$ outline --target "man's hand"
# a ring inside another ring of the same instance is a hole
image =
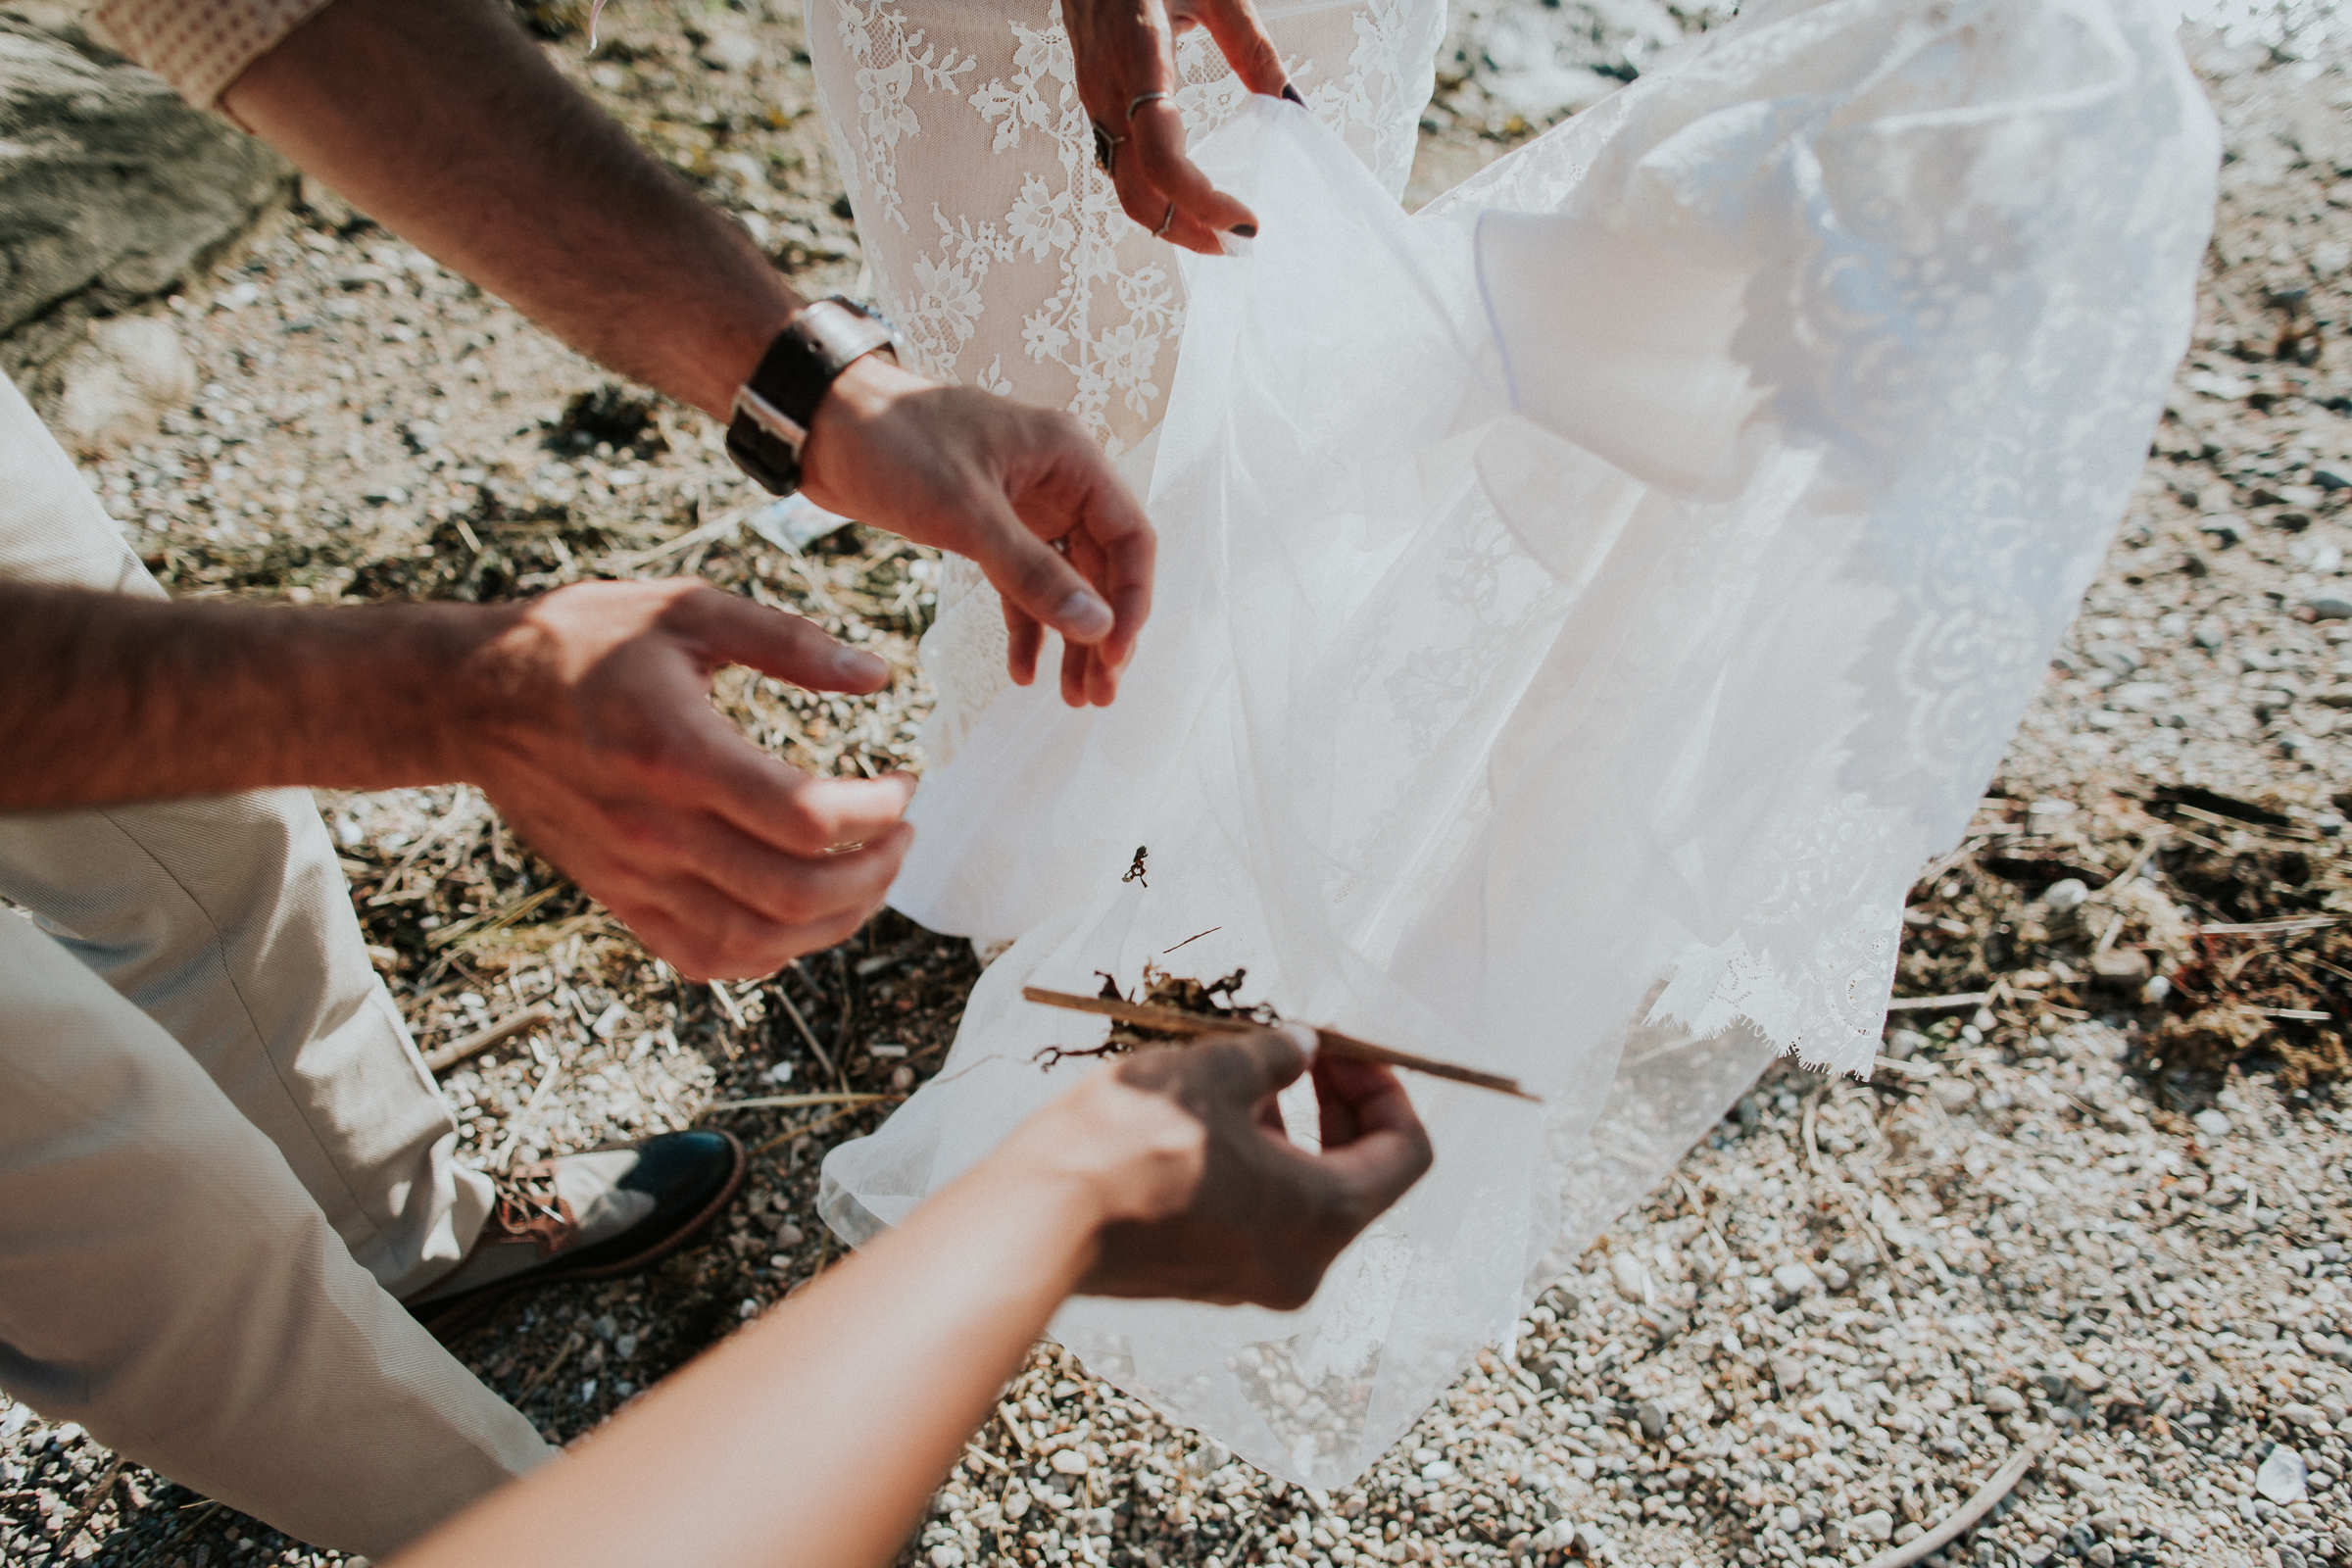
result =
[[[1066,26],[1073,48],[1081,98],[1091,118],[1113,138],[1109,171],[1123,209],[1134,221],[1179,245],[1207,255],[1223,254],[1222,235],[1254,236],[1258,224],[1249,207],[1217,189],[1186,156],[1184,121],[1171,96],[1179,85],[1174,61],[1174,37],[1197,26],[1205,26],[1240,79],[1253,93],[1298,98],[1251,0],[1061,0]]]
[[[1151,524],[1099,449],[1067,414],[1035,409],[978,390],[941,387],[870,355],[841,374],[817,409],[803,456],[806,493],[819,505],[978,563],[1004,602],[1012,679],[1026,686],[1033,678],[1047,626],[1062,637],[1061,695],[1073,707],[1110,704],[1149,610],[1155,545]]]
[[[1135,1054],[1094,1078],[1024,1128],[1043,1155],[1080,1171],[1102,1205],[1097,1256],[1077,1289],[1085,1295],[1165,1297],[1294,1309],[1309,1300],[1333,1257],[1429,1169],[1432,1149],[1402,1088],[1387,1068],[1348,1060],[1317,1057],[1313,1075],[1321,1110],[1321,1152],[1309,1153],[1288,1141],[1274,1097],[1305,1067],[1307,1054],[1287,1030],[1218,1038]]]
[[[835,643],[806,621],[690,582],[578,584],[518,605],[409,604],[316,609],[171,601],[0,581],[0,754],[41,762],[0,773],[0,810],[41,810],[294,785],[369,790],[466,780],[480,785],[521,834],[630,925],[651,949],[694,978],[765,974],[796,955],[841,941],[879,904],[912,836],[900,819],[911,779],[813,781],[760,751],[721,718],[707,700],[711,673],[730,662],[813,689],[865,693],[886,683],[882,661]]]
[[[727,421],[735,392],[802,303],[744,235],[564,80],[497,0],[334,0],[250,68],[222,100],[238,120],[394,230],[604,363]],[[821,506],[973,558],[1005,599],[1014,679],[1031,680],[1045,625],[1064,636],[1063,694],[1074,705],[1109,703],[1148,609],[1152,558],[1150,525],[1101,455],[1066,416],[1022,408],[987,394],[939,388],[871,355],[841,375],[817,410],[803,465],[808,492]],[[1067,564],[1050,544],[1067,540]]]
[[[866,694],[888,683],[882,660],[835,642],[807,621],[703,586],[674,582],[576,584],[521,606],[513,622],[467,661],[464,678],[480,684],[483,721],[469,723],[450,740],[464,776],[476,780],[519,834],[623,920],[650,949],[693,979],[767,975],[793,956],[843,941],[878,906],[912,838],[900,816],[912,790],[911,778],[814,781],[753,746],[710,707],[708,685],[719,666],[736,662],[809,689]]]

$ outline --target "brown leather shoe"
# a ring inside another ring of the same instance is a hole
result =
[[[494,1179],[499,1200],[465,1260],[448,1275],[403,1301],[426,1330],[445,1343],[474,1326],[510,1297],[549,1285],[616,1277],[639,1271],[673,1252],[724,1209],[744,1182],[748,1161],[740,1141],[724,1131],[697,1129],[661,1135],[633,1146],[535,1162]]]

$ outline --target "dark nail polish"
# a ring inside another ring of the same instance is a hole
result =
[[[1256,236],[1257,230],[1256,225],[1252,223],[1239,223],[1231,226],[1229,232],[1245,239],[1252,239]]]
[[[1301,107],[1305,107],[1304,100],[1294,84],[1287,83],[1280,96]]]

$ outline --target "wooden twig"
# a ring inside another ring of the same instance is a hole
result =
[[[2036,1451],[2031,1446],[2015,1456],[1951,1515],[1926,1534],[1872,1558],[1865,1568],[1909,1568],[1971,1529],[2010,1491],[2037,1459]]]
[[[814,1133],[856,1112],[860,1107],[857,1105],[846,1105],[828,1113],[796,1125],[777,1134],[752,1150],[749,1157],[757,1158],[787,1143]]]
[[[2102,956],[2112,948],[2126,923],[2126,916],[2119,912],[2100,938],[2093,951],[2093,958]]]
[[[469,917],[428,934],[424,942],[428,949],[457,945],[463,947],[471,945],[516,923],[564,890],[568,884],[557,883],[528,896],[501,909]]]
[[[514,1396],[513,1402],[518,1403],[553,1376],[581,1345],[581,1337],[576,1333],[569,1337],[554,1357],[529,1378]]]
[[[821,1104],[842,1104],[855,1105],[877,1102],[903,1100],[906,1096],[891,1093],[822,1092],[751,1098],[713,1103],[707,1108],[711,1111],[756,1108],[786,1108],[811,1106]]]
[[[506,1171],[525,1130],[532,1124],[555,1083],[564,1068],[561,1059],[549,1065],[540,1083],[523,1108],[509,1125],[506,1139],[500,1151],[491,1162],[492,1168],[502,1173]]]
[[[842,1089],[847,1090],[846,1075],[837,1067],[817,1040],[808,1022],[788,995],[779,979],[774,988],[774,993],[810,1051]]]
[[[1849,1186],[1839,1173],[1830,1168],[1820,1152],[1816,1132],[1817,1112],[1823,1096],[1815,1094],[1808,1097],[1801,1124],[1801,1133],[1808,1168],[1816,1178],[1828,1184],[1857,1230],[1870,1243],[1885,1266],[1891,1268],[1895,1261],[1877,1227],[1871,1223],[1855,1201]]]
[[[1991,998],[1991,992],[1984,992],[1919,998],[1896,998],[1889,1001],[1886,1007],[1889,1012],[1923,1010],[1952,1010],[1985,1004]]]
[[[436,1075],[459,1064],[514,1036],[555,1022],[555,1014],[547,1004],[536,1004],[522,1011],[424,1054],[424,1064]]]
[[[1013,1440],[1018,1450],[1025,1456],[1031,1451],[1031,1443],[1020,1422],[1007,1404],[1000,1403],[997,1413],[1007,1433]]]
[[[118,1453],[100,1480],[92,1488],[66,1529],[57,1539],[44,1562],[44,1567],[59,1560],[67,1554],[89,1521],[110,1494],[125,1464],[124,1458]]]
[[[1102,1015],[1151,1029],[1194,1035],[1250,1031],[1265,1027],[1245,1019],[1201,1015],[1167,1006],[1063,993],[1025,986],[1023,996],[1033,1003]],[[1328,1029],[1315,1028],[1318,1049],[1335,1056],[1399,1067],[1539,1102],[1539,1098],[1525,1092],[1515,1079],[1400,1052]]]
[[[2324,929],[2339,922],[2340,915],[2323,915],[2285,918],[2260,922],[2208,924],[2195,927],[2192,933],[2199,936],[2282,934]]]
[[[181,1505],[177,1511],[184,1514],[192,1509],[203,1509],[192,1519],[181,1519],[175,1523],[170,1535],[154,1555],[161,1556],[172,1552],[185,1540],[199,1530],[223,1508],[223,1504],[218,1501],[199,1497],[193,1501]]]

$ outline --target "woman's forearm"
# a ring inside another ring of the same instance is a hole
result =
[[[1326,1147],[1314,1154],[1291,1146],[1275,1116],[1275,1097],[1307,1063],[1298,1031],[1205,1040],[1090,1072],[901,1225],[648,1396],[570,1456],[493,1495],[403,1555],[394,1568],[600,1568],[674,1562],[705,1568],[882,1568],[903,1546],[925,1502],[1062,1298],[1081,1284],[1104,1295],[1181,1294],[1195,1299],[1298,1305],[1337,1253],[1429,1166],[1429,1143],[1393,1074],[1358,1062],[1317,1067]],[[1121,1269],[1120,1252],[1150,1255],[1149,1267]]]
[[[482,1564],[635,1568],[651,1562],[696,1563],[699,1568],[842,1568],[890,1562],[919,1520],[925,1503],[1056,1308],[1092,1263],[1101,1201],[1086,1186],[1030,1158],[1017,1138],[893,1231],[818,1279],[667,1383],[567,1458],[484,1502],[400,1558],[401,1568],[455,1568]]]

